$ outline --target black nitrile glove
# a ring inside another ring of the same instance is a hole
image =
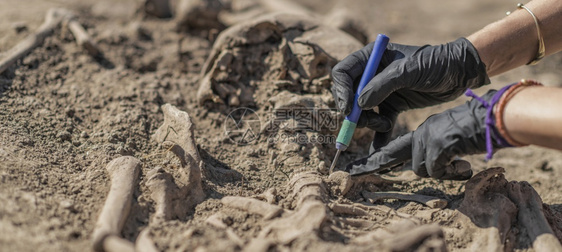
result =
[[[453,100],[463,94],[467,88],[475,88],[489,83],[485,65],[480,59],[476,50],[470,42],[464,37],[452,42],[437,46],[411,46],[389,43],[378,68],[379,72],[367,85],[360,95],[358,104],[365,110],[379,106],[379,117],[372,118],[371,121],[388,118],[393,126],[398,113],[410,109],[426,107]],[[351,112],[355,91],[373,48],[373,43],[350,55],[337,64],[332,71],[333,84],[332,90],[336,105],[346,116]],[[374,148],[379,148],[387,143],[390,138],[390,129],[387,133],[378,132],[375,137]]]
[[[411,160],[412,169],[418,176],[445,179],[469,179],[472,173],[460,178],[455,174],[454,162],[467,162],[462,160],[454,160],[458,156],[482,153],[486,152],[486,126],[485,122],[487,110],[480,101],[474,99],[462,105],[430,117],[414,131],[399,137],[371,154],[366,158],[356,161],[348,165],[346,169],[352,175],[357,175],[365,173],[383,171],[388,168],[394,167]],[[506,146],[498,143],[500,136],[491,128],[491,141],[495,150]],[[489,102],[497,91],[491,90],[481,98]]]

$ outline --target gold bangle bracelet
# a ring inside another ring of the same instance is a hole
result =
[[[521,3],[518,3],[517,6],[518,9],[523,9],[527,11],[532,17],[534,21],[536,26],[539,45],[539,47],[536,55],[534,59],[527,63],[527,65],[535,65],[544,57],[546,53],[543,36],[542,35],[537,17],[536,17],[532,11]],[[506,14],[508,15],[511,13],[509,12]]]

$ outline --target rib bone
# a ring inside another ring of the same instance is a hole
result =
[[[236,196],[228,196],[221,199],[221,202],[225,205],[247,211],[247,212],[263,215],[265,220],[271,219],[279,216],[284,213],[284,209],[278,206],[267,203],[256,199]]]

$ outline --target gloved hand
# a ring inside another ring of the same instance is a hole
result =
[[[371,121],[388,118],[393,126],[399,113],[405,110],[430,106],[452,100],[462,95],[467,88],[475,88],[489,83],[485,65],[480,59],[476,50],[470,42],[463,37],[453,42],[437,46],[411,46],[389,43],[379,66],[379,73],[369,82],[360,95],[358,102],[359,106],[365,110],[378,106],[380,116],[375,118],[371,112]],[[370,44],[362,49],[350,55],[336,65],[332,71],[333,84],[332,91],[338,109],[347,115],[351,112],[354,99],[354,94],[374,45]],[[379,148],[386,144],[390,138],[391,130],[386,133],[377,132],[374,148]]]
[[[486,126],[485,122],[487,110],[480,101],[474,99],[462,105],[430,117],[413,132],[408,133],[392,141],[387,145],[377,150],[366,158],[358,160],[348,165],[346,169],[352,176],[397,166],[411,160],[412,169],[419,176],[446,179],[455,179],[449,173],[455,172],[452,162],[459,162],[455,158],[462,155],[486,153]],[[492,144],[495,150],[507,146],[498,142],[503,139],[496,131],[490,128]],[[497,91],[491,90],[480,98],[489,102]],[[471,172],[469,176],[463,179],[470,179]]]

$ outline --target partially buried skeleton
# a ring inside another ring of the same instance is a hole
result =
[[[289,106],[314,107],[326,107],[332,101],[328,90],[330,69],[339,60],[363,46],[360,42],[338,29],[323,25],[311,18],[295,14],[271,14],[232,26],[220,34],[201,73],[201,82],[197,97],[199,103],[223,109],[231,107],[248,106],[263,107],[270,103],[277,109]],[[419,225],[423,222],[416,217],[396,212],[387,225],[398,231],[392,232],[375,228],[381,217],[388,218],[391,211],[381,207],[363,204],[343,204],[332,201],[330,195],[343,196],[355,182],[349,175],[340,172],[324,179],[319,172],[307,170],[294,173],[284,190],[292,204],[290,210],[275,205],[275,200],[263,202],[256,199],[239,197],[224,197],[222,203],[227,207],[264,215],[264,229],[246,243],[224,224],[220,212],[209,217],[206,222],[225,231],[238,247],[251,251],[267,251],[272,248],[287,248],[319,240],[328,234],[338,239],[347,240],[349,248],[400,250],[422,250],[445,251],[444,232],[436,225]],[[500,175],[504,170],[496,168],[480,173],[467,183],[465,199],[459,210],[445,209],[443,213],[451,213],[451,221],[471,226],[466,231],[477,230],[471,239],[476,240],[468,250],[480,250],[484,249],[498,251],[513,247],[509,236],[517,214],[523,228],[527,229],[536,251],[553,251],[561,248],[544,214],[539,196],[525,183],[509,183]],[[167,220],[185,217],[206,196],[201,188],[201,169],[202,165],[193,136],[191,120],[187,114],[169,105],[164,105],[165,123],[155,135],[155,140],[163,144],[168,142],[169,148],[181,161],[181,175],[177,181],[159,168],[150,173],[147,183],[156,206],[155,220]],[[140,234],[137,243],[152,243],[147,235]],[[473,224],[492,228],[487,232],[481,233]],[[446,233],[453,236],[466,236],[457,231],[446,229]],[[369,183],[384,183],[382,179],[374,176]],[[379,216],[373,212],[386,212],[385,216]],[[176,132],[169,133],[170,126],[174,126]],[[148,247],[138,245],[136,249]],[[406,218],[403,222],[395,219]],[[113,244],[109,238],[106,243]]]
[[[200,104],[211,103],[232,106],[257,106],[255,97],[270,96],[277,94],[280,89],[288,90],[299,93],[322,94],[329,94],[330,78],[330,70],[337,62],[347,55],[361,48],[363,45],[353,37],[342,31],[328,26],[322,25],[316,20],[295,14],[278,13],[268,15],[232,26],[220,34],[215,42],[211,53],[203,68],[197,97]]]

